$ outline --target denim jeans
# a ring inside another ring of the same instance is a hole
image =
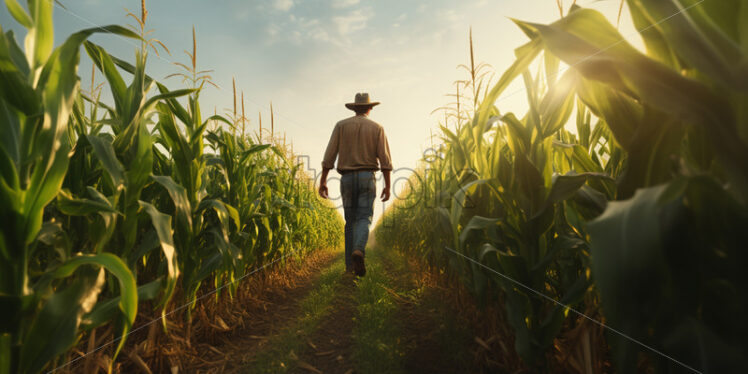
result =
[[[374,200],[376,196],[375,173],[371,171],[359,171],[357,172],[349,172],[342,175],[340,184],[341,194],[343,202],[345,223],[345,264],[347,269],[352,268],[352,262],[351,255],[356,249],[364,252],[368,238],[370,226],[372,222]]]

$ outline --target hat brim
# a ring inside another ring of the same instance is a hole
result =
[[[367,104],[359,103],[346,103],[345,106],[347,108],[353,110],[356,108],[369,107],[373,107],[380,104],[380,102],[372,102],[370,103],[365,103]]]

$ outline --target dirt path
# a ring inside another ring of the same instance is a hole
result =
[[[305,260],[300,271],[274,273],[261,281],[252,284],[250,294],[240,305],[229,305],[230,308],[234,308],[245,317],[240,325],[232,326],[231,331],[222,334],[218,342],[211,345],[198,343],[199,356],[185,365],[184,372],[219,373],[243,372],[247,365],[252,362],[256,352],[261,352],[275,334],[276,335],[285,327],[297,320],[300,308],[299,302],[314,289],[321,271],[342,260],[339,252],[324,252]]]
[[[314,262],[311,269],[290,284],[288,289],[269,290],[251,310],[245,310],[252,318],[241,328],[236,328],[223,339],[224,344],[205,352],[199,360],[202,364],[185,368],[187,372],[318,373],[346,374],[389,373],[439,373],[480,372],[470,367],[476,344],[469,323],[444,304],[439,289],[420,279],[401,256],[372,250],[367,255],[368,275],[360,280],[342,273],[342,258],[339,253]]]
[[[305,372],[314,371],[308,368],[314,368],[324,373],[339,374],[354,373],[354,364],[351,359],[353,344],[353,338],[351,333],[355,324],[354,319],[356,315],[355,293],[356,285],[353,277],[343,275],[335,286],[335,297],[331,303],[332,309],[315,332],[309,337],[307,344],[309,349],[305,349],[299,356],[299,361],[309,365],[304,367],[300,366],[298,372]]]

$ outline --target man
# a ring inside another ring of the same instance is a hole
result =
[[[328,199],[328,191],[326,183],[329,171],[333,168],[337,156],[337,171],[342,175],[340,186],[344,206],[345,228],[345,263],[347,273],[352,271],[359,276],[363,276],[366,272],[364,263],[365,249],[373,214],[373,203],[376,196],[375,171],[382,170],[385,184],[380,197],[384,203],[390,196],[390,175],[392,168],[388,143],[382,126],[368,118],[370,110],[380,102],[371,102],[368,93],[357,93],[353,103],[344,104],[347,108],[354,111],[357,115],[337,122],[326,150],[322,164],[323,169],[319,189],[320,196]]]

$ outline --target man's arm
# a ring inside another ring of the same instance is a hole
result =
[[[390,178],[392,166],[388,141],[383,129],[380,130],[380,132],[377,147],[377,157],[379,161],[380,167],[384,177],[385,185],[381,193],[382,203],[388,200],[390,196],[390,189],[391,185]]]
[[[329,168],[323,168],[321,177],[320,179],[319,194],[321,197],[326,199],[329,198],[328,189],[326,185],[326,181],[330,170],[332,170]]]
[[[390,197],[390,188],[391,184],[390,182],[391,170],[387,169],[383,169],[382,172],[384,177],[385,183],[385,185],[382,191],[381,196],[382,202],[386,202]]]
[[[328,190],[326,184],[327,177],[330,170],[334,167],[334,163],[339,151],[339,126],[336,125],[330,139],[322,161],[322,174],[320,180],[320,184],[318,192],[321,197],[327,199],[328,197]]]

